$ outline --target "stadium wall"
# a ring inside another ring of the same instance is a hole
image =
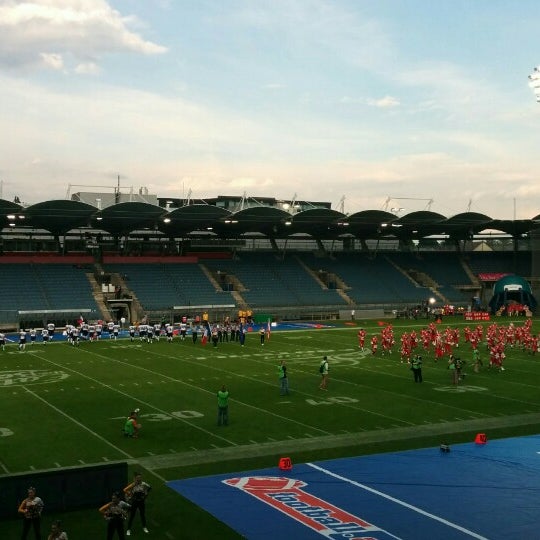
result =
[[[11,519],[17,517],[19,504],[27,497],[27,490],[31,486],[36,488],[37,496],[43,499],[48,512],[60,512],[84,508],[98,508],[109,501],[113,492],[122,490],[128,483],[128,466],[126,462],[120,462],[93,466],[79,467],[17,475],[0,476],[0,519],[7,518]]]

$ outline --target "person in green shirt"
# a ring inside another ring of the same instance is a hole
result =
[[[414,382],[422,382],[422,359],[421,355],[417,354],[416,354],[413,359],[411,365],[411,370],[413,371],[414,377]]]
[[[224,384],[221,388],[217,393],[218,407],[218,415],[217,426],[228,425],[228,406],[229,392]]]
[[[482,361],[480,357],[480,351],[476,348],[472,350],[474,351],[473,352],[474,372],[477,373],[481,370],[480,369],[483,365]]]
[[[138,438],[138,434],[141,426],[138,421],[138,414],[140,410],[136,409],[131,412],[129,417],[126,419],[123,430],[125,436],[127,437]]]

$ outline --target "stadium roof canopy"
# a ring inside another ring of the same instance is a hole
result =
[[[225,209],[216,206],[204,204],[192,204],[194,205],[183,206],[161,216],[157,228],[167,236],[172,238],[185,236],[190,233],[196,231],[212,231],[217,223],[221,224],[226,219],[231,216],[231,212]]]
[[[119,236],[128,235],[135,230],[148,229],[156,229],[160,219],[167,214],[166,210],[158,206],[147,203],[139,202],[126,202],[109,206],[97,212],[92,218],[92,223],[94,227],[104,230],[115,236]]]
[[[333,238],[349,232],[345,214],[332,209],[320,208],[313,208],[299,212],[293,216],[289,215],[286,223],[290,223],[288,232],[289,234],[304,233],[320,239]]]
[[[76,201],[64,200],[55,200],[38,203],[25,208],[22,212],[24,218],[24,225],[29,227],[46,230],[56,236],[62,235],[73,229],[88,226],[90,222],[90,217],[96,212],[96,208],[88,204]]]
[[[237,237],[247,233],[260,233],[269,237],[280,238],[288,235],[288,225],[285,224],[291,219],[291,214],[278,208],[261,206],[254,206],[230,214],[229,216],[224,216],[215,226],[216,231],[220,236],[227,237]]]
[[[472,212],[461,213],[448,218],[438,213],[427,211],[413,212],[400,217],[392,213],[381,210],[366,210],[348,215],[326,207],[314,207],[291,213],[279,207],[258,205],[232,212],[220,206],[200,203],[182,206],[173,210],[145,202],[123,202],[109,206],[101,210],[92,205],[73,200],[57,200],[42,202],[25,208],[14,202],[0,200],[0,224],[3,229],[8,227],[23,231],[28,228],[45,230],[56,236],[65,234],[74,229],[94,229],[106,231],[114,236],[129,235],[135,231],[148,230],[172,238],[183,238],[203,232],[214,234],[224,238],[236,238],[252,234],[258,234],[273,238],[285,238],[295,235],[308,235],[317,239],[337,239],[351,236],[362,239],[390,238],[409,239],[420,239],[435,235],[448,236],[455,239],[467,239],[486,230],[495,230],[519,238],[534,229],[540,228],[540,215],[530,220],[497,220],[483,214]]]
[[[5,227],[18,225],[22,224],[25,218],[22,212],[22,205],[6,200],[0,199],[0,230]]]

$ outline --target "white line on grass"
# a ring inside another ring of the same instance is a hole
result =
[[[132,456],[120,448],[116,446],[106,439],[83,424],[49,402],[34,392],[30,390],[26,387],[22,386],[23,389],[31,395],[38,399],[57,412],[74,423],[81,428],[87,431],[95,437],[99,439],[126,457],[130,459],[134,459]]]
[[[60,368],[68,369],[70,371],[78,375],[104,387],[127,397],[163,414],[170,416],[168,412],[138,398],[136,398],[132,395],[117,389],[113,387],[76,370],[69,368],[45,358],[39,357],[47,362]],[[233,446],[237,446],[238,444],[216,434],[182,418],[174,416],[174,418],[196,429],[221,440]],[[123,365],[128,366],[131,368],[136,367],[124,362],[110,358],[105,356],[104,358],[111,360]],[[85,353],[94,354],[99,357],[103,356],[84,350]],[[174,379],[167,377],[172,380]]]
[[[189,384],[185,381],[171,377],[144,367],[133,364],[129,364],[111,357],[105,357],[109,360],[124,365],[132,370],[137,369],[144,371],[153,375],[166,377],[169,381],[173,381],[208,394],[214,395],[214,392],[195,385]],[[281,419],[319,432],[326,435],[331,435],[332,433],[316,427],[273,412],[236,399],[230,399],[234,402],[244,406]],[[178,360],[174,356],[152,352],[153,355],[169,359]],[[205,432],[221,439],[226,440],[214,434],[186,421],[188,424],[198,428]],[[249,377],[245,376],[238,374],[237,377],[253,380]],[[165,412],[156,407],[149,404],[148,405],[158,411]],[[182,359],[182,363],[193,363],[186,359]],[[210,366],[206,366],[218,371],[226,371]],[[237,444],[227,440],[232,445],[237,446]],[[84,350],[90,354],[98,354],[96,353]],[[140,400],[138,402],[145,403]]]
[[[420,508],[382,492],[360,483],[332,472],[326,469],[312,463],[306,463],[307,465],[328,475],[348,483],[356,487],[360,488],[391,501],[402,506],[441,523],[479,540],[488,540],[487,538],[438,516],[423,510]]]
[[[3,462],[1,460],[0,462],[0,466],[4,471],[7,474],[11,473],[10,472]]]

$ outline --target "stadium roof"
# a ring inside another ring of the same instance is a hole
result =
[[[88,226],[90,222],[90,218],[96,209],[92,206],[88,204],[75,201],[63,200],[55,200],[51,201],[43,202],[24,208],[22,212],[24,218],[24,226],[46,230],[55,236],[62,235],[73,229],[83,226]]]
[[[413,212],[400,217],[382,210],[364,210],[348,215],[329,208],[317,207],[291,213],[278,207],[259,205],[232,212],[221,207],[208,204],[194,204],[183,206],[172,211],[157,205],[143,202],[125,202],[112,205],[101,210],[92,205],[73,200],[56,200],[42,202],[25,208],[14,202],[0,200],[0,224],[2,228],[10,227],[22,231],[32,229],[43,229],[56,236],[65,234],[74,229],[96,229],[106,231],[115,236],[128,235],[135,231],[147,229],[172,238],[181,238],[196,234],[201,231],[211,232],[224,238],[256,233],[275,238],[284,238],[299,234],[306,234],[318,239],[337,238],[348,236],[364,239],[377,238],[423,238],[434,235],[443,235],[458,239],[466,239],[487,230],[494,230],[518,237],[540,227],[540,215],[528,220],[499,220],[480,213],[467,212],[448,217],[429,211]]]

